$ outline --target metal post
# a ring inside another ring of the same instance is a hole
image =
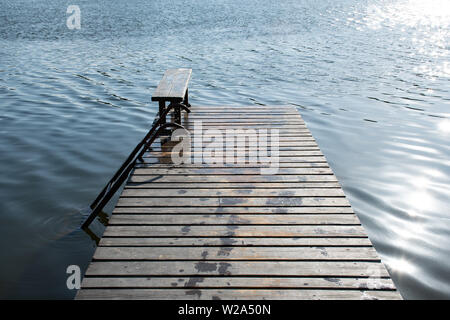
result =
[[[188,89],[186,89],[186,91],[183,103],[185,105],[188,107],[191,107],[190,103],[189,105],[188,93]]]
[[[160,99],[159,104],[159,117],[161,118],[161,122],[159,123],[163,124],[166,123],[166,115],[164,114],[165,108],[165,101],[161,101]]]
[[[174,121],[175,123],[181,125],[181,108],[178,104],[176,107],[175,105],[174,112],[174,117],[175,115]]]

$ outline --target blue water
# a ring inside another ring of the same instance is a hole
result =
[[[166,68],[188,67],[194,69],[190,89],[191,104],[199,105],[266,105],[287,104],[296,106],[316,138],[399,290],[404,298],[450,298],[450,2],[445,0],[427,1],[411,0],[323,1],[213,0],[207,1],[169,0],[74,0],[69,1],[47,0],[23,1],[1,0],[0,8],[0,298],[72,298],[76,292],[66,289],[67,265],[77,264],[85,271],[95,249],[95,241],[78,227],[86,216],[79,211],[88,205],[149,127],[156,113],[156,104],[149,102],[152,91]],[[77,4],[81,11],[81,30],[71,30],[66,27],[67,6]],[[97,220],[91,227],[100,236],[104,226]]]

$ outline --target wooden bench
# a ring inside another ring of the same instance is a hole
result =
[[[192,73],[192,69],[170,69],[166,70],[162,79],[159,83],[151,99],[153,101],[159,101],[159,115],[164,118],[162,123],[167,122],[163,113],[166,107],[166,101],[170,104],[175,104],[174,112],[175,118],[175,123],[181,124],[181,106],[190,107],[188,99],[188,84]]]

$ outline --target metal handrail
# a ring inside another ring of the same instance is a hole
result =
[[[173,109],[179,112],[181,107],[182,108],[189,113],[190,111],[188,108],[181,104],[170,104],[155,120],[152,127],[142,140],[138,143],[134,149],[129,155],[125,161],[106,185],[89,207],[92,211],[86,221],[82,224],[81,228],[86,229],[90,224],[98,215],[128,177],[135,164],[138,159],[142,161],[142,156],[161,133],[165,129],[169,127],[184,128],[180,123],[165,123],[165,119],[168,113]]]

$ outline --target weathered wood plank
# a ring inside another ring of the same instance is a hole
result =
[[[305,133],[309,133],[309,130],[305,127],[297,127],[295,128],[289,128],[287,129],[279,128],[278,133],[280,137],[283,136],[300,136],[304,134]],[[232,131],[231,129],[236,130],[234,127],[220,126],[223,129],[230,129],[230,135]],[[201,135],[212,136],[211,134],[205,134],[207,133],[207,130],[203,130],[202,132],[197,135]],[[192,132],[191,135],[196,135],[195,131],[189,131]],[[189,129],[195,128],[191,125]],[[270,132],[268,129],[268,136]],[[222,132],[225,134],[226,132],[227,131]]]
[[[295,136],[288,135],[290,136],[285,136],[279,135],[277,141],[282,142],[300,142],[301,144],[312,145],[317,146],[315,139],[310,135],[303,134],[299,134]],[[210,141],[217,136],[215,135],[207,134],[207,130],[204,134],[189,134],[193,142],[195,138],[196,139],[201,139],[204,141]],[[245,138],[245,142],[252,141],[259,141],[258,138],[253,137],[248,135],[244,135],[236,133],[229,133],[227,137],[231,137],[235,139],[235,141],[239,138]],[[170,146],[178,143],[178,141],[169,141],[163,144],[166,147],[170,147]],[[272,139],[269,131],[267,135],[268,147]],[[225,132],[221,135],[227,136]],[[157,145],[156,143],[152,146]],[[195,145],[192,146],[195,147]]]
[[[179,189],[177,188],[187,189],[191,188],[193,189],[200,188],[217,189],[240,188],[256,189],[273,188],[278,188],[282,189],[291,188],[340,188],[340,184],[337,182],[315,182],[307,183],[309,182],[286,183],[223,183],[209,183],[205,182],[201,183],[196,183],[184,182],[176,183],[130,182],[125,187],[125,189],[141,188],[154,189]]]
[[[328,260],[351,261],[380,261],[373,247],[298,247],[294,248],[274,247],[215,247],[211,248],[187,247],[179,248],[175,247],[99,247],[94,254],[94,261],[108,260],[113,261],[158,260],[162,261],[169,260],[182,260],[189,261],[194,260],[209,261],[224,260],[228,261],[251,260],[292,261],[307,261],[312,260],[317,261]]]
[[[209,207],[221,207],[225,206],[234,207],[256,207],[260,206],[283,207],[294,206],[292,207],[303,206],[310,206],[314,207],[321,206],[349,206],[349,203],[347,199],[343,197],[326,197],[274,197],[266,198],[262,197],[258,198],[242,197],[227,197],[207,198],[203,197],[181,198],[155,197],[137,198],[139,197],[121,197],[118,201],[117,206],[136,206],[159,207],[164,207],[168,206],[173,207],[200,207],[204,206]]]
[[[135,168],[137,169],[133,172],[137,175],[228,175],[233,174],[242,176],[245,175],[261,175],[261,168],[245,168],[241,169],[229,168],[225,168],[221,169],[217,168],[201,168],[203,169],[189,168],[184,169],[182,168],[167,169],[153,168]],[[327,175],[333,173],[330,168],[278,168],[277,175]]]
[[[333,175],[313,175],[309,174],[299,175],[244,175],[190,175],[186,174],[182,175],[164,175],[152,173],[142,172],[135,170],[134,175],[132,175],[129,181],[132,182],[166,182],[174,183],[185,182],[203,182],[226,183],[230,182],[235,183],[251,183],[294,182],[337,182],[337,178]]]
[[[232,124],[214,123],[202,123],[203,130],[212,129],[226,130],[227,129],[241,130],[256,129],[277,129],[295,132],[295,129],[305,129],[306,126],[299,124],[291,125],[287,124],[283,124],[257,123],[259,124],[253,123],[249,124],[243,123]],[[195,129],[193,122],[189,124],[184,124],[184,127],[188,130]]]
[[[190,77],[191,77],[192,69],[170,69],[165,72],[163,77],[155,91],[152,97],[152,101],[169,100],[178,101],[182,101],[185,95]]]
[[[322,158],[323,156],[301,156],[297,157],[279,157],[278,162],[281,163],[287,163],[308,162],[317,162],[317,158]],[[157,157],[148,155],[144,155],[144,160],[147,161],[152,161],[162,163],[172,163],[172,161],[171,157]],[[206,159],[196,159],[193,157],[191,157],[191,163],[197,164],[202,163],[206,164]],[[249,163],[249,159],[248,158],[242,163],[245,164]],[[303,175],[306,176],[308,175]]]
[[[217,114],[202,114],[192,113],[184,117],[185,121],[207,120],[221,120],[221,122],[226,122],[226,120],[237,121],[244,121],[275,120],[279,121],[288,120],[286,121],[293,120],[300,122],[304,122],[301,118],[295,117],[296,116],[291,114],[273,115],[274,114],[261,115],[260,113],[250,114],[246,113],[244,118],[243,114],[220,114],[220,117],[217,117]]]
[[[121,276],[187,276],[191,275],[204,276],[220,275],[249,276],[305,276],[334,277],[350,276],[351,277],[365,277],[369,276],[374,268],[379,268],[379,277],[390,277],[383,265],[377,262],[331,261],[232,261],[217,262],[197,261],[113,261],[107,262],[99,261],[91,263],[86,273],[87,276],[102,276],[106,275]]]
[[[267,299],[274,300],[284,300],[288,299],[299,300],[355,300],[402,299],[397,291],[379,290],[303,290],[282,290],[270,289],[248,290],[242,289],[238,290],[230,289],[88,289],[79,291],[76,299],[125,299],[130,299],[134,300],[138,299],[153,300],[214,300],[235,300],[239,299],[254,300],[263,300]]]
[[[249,124],[253,125],[257,124],[274,125],[300,125],[305,126],[304,121],[297,119],[292,119],[288,120],[276,118],[268,119],[259,118],[253,119],[249,118],[239,119],[240,118],[232,119],[223,119],[219,118],[215,119],[210,119],[204,118],[198,119],[194,119],[188,118],[190,119],[182,118],[182,124],[194,124],[196,120],[200,122],[204,125],[221,125],[225,124],[230,126],[235,125]]]
[[[356,289],[360,290],[367,289],[390,290],[395,290],[395,286],[390,279],[382,278],[322,278],[300,277],[289,277],[275,278],[271,277],[265,278],[241,277],[165,277],[143,278],[145,277],[131,278],[124,277],[118,278],[97,278],[85,277],[81,286],[85,288],[244,288],[274,288],[298,289],[302,288],[307,289]]]
[[[214,117],[218,115],[220,116],[239,117],[250,117],[254,115],[259,116],[272,116],[276,117],[291,116],[298,117],[298,111],[278,111],[256,110],[242,110],[241,112],[235,111],[230,111],[214,109],[207,111],[199,110],[194,107],[190,109],[194,112],[189,116],[210,117]]]
[[[200,120],[204,122],[213,122],[229,124],[242,122],[246,123],[257,122],[268,122],[272,121],[282,123],[291,124],[293,123],[298,124],[296,123],[306,124],[302,118],[290,115],[291,116],[275,116],[273,115],[269,116],[251,115],[244,117],[238,115],[232,116],[217,117],[215,116],[200,116],[194,113],[185,115],[181,121],[188,122],[193,122],[197,120]]]
[[[248,214],[244,215],[228,215],[218,214],[214,215],[196,214],[181,214],[177,215],[157,214],[119,214],[116,212],[109,221],[109,225],[123,225],[127,224],[142,225],[146,224],[159,225],[169,224],[184,225],[218,225],[222,224],[233,225],[239,225],[243,224],[254,225],[301,225],[310,224],[317,225],[340,224],[349,225],[351,224],[360,225],[359,219],[353,214],[296,214],[288,215],[284,214],[266,215],[259,214],[255,215]]]
[[[168,169],[173,168],[212,168],[266,168],[271,167],[267,164],[255,163],[236,163],[232,164],[222,163],[203,164],[187,163],[178,164],[168,163],[153,163],[152,160],[148,161],[144,157],[144,162],[135,165],[136,168],[143,168],[147,167]],[[300,162],[298,163],[280,163],[277,165],[281,168],[309,168],[316,167],[325,168],[329,168],[327,162]]]
[[[278,158],[298,156],[323,156],[322,152],[318,149],[310,151],[279,151]],[[241,162],[249,161],[249,156],[251,153],[247,151],[241,151],[239,152],[233,152],[232,161],[236,163]],[[172,158],[172,152],[156,151],[150,151],[145,154],[145,156],[162,157]],[[201,159],[206,159],[210,156],[204,152],[198,151],[191,151],[187,157],[194,157],[194,159],[197,157]],[[228,162],[226,157],[226,153],[222,151],[222,155],[219,157],[219,161]],[[259,161],[258,154],[255,152],[253,152],[254,162]],[[271,152],[268,155],[273,162],[276,159]],[[300,174],[308,174],[307,172],[299,173]],[[209,161],[211,162],[215,159],[213,158]]]
[[[232,113],[236,113],[238,114],[243,112],[248,113],[254,112],[261,113],[277,114],[282,113],[291,113],[296,115],[294,116],[300,117],[300,116],[297,110],[288,106],[280,108],[275,109],[270,106],[241,106],[243,107],[229,106],[225,107],[215,106],[206,107],[202,106],[198,106],[192,105],[191,110],[195,112],[195,114],[203,112],[204,113],[209,113],[218,112],[223,113],[227,112]]]
[[[257,114],[278,115],[287,114],[295,116],[299,116],[299,112],[294,109],[282,109],[276,110],[264,108],[241,108],[240,110],[236,109],[211,108],[203,108],[196,106],[192,106],[191,109],[195,113],[193,114],[199,115],[203,114],[207,116],[210,115],[214,115],[215,113],[226,114],[234,114],[238,115]]]
[[[127,213],[176,214],[184,213],[189,214],[344,214],[353,213],[351,206],[333,207],[272,207],[268,206],[262,207],[189,207],[168,207],[170,206],[162,207],[122,207],[118,206],[114,209],[113,214],[118,213]]]
[[[145,189],[125,189],[122,193],[122,197],[211,197],[209,198],[218,197],[343,197],[344,195],[342,189],[338,188],[332,189],[314,188],[292,189],[260,189],[225,189],[221,190],[201,189],[163,189],[159,190]]]
[[[104,236],[111,237],[192,237],[366,237],[364,229],[360,226],[355,225],[347,226],[321,225],[323,226],[305,226],[301,225],[291,226],[272,226],[260,225],[248,226],[244,225],[240,226],[200,226],[196,225],[190,226],[119,226],[111,225],[104,231]]]
[[[295,107],[291,105],[279,105],[275,106],[257,105],[244,105],[240,106],[226,105],[214,105],[210,106],[202,105],[193,105],[192,108],[194,111],[204,110],[208,112],[214,109],[217,109],[223,111],[232,111],[239,112],[251,110],[268,110],[271,112],[284,111],[288,110],[289,111],[296,111]]]
[[[270,156],[274,154],[273,151],[279,151],[281,154],[285,151],[317,151],[321,150],[318,147],[310,145],[300,146],[292,146],[266,147],[246,147],[242,148],[230,147],[212,147],[207,145],[202,147],[193,147],[189,149],[186,149],[186,153],[199,152],[222,152],[224,157],[227,155],[224,153],[231,153],[235,155],[239,152],[241,155],[243,151],[247,155],[249,151],[253,152],[257,151],[260,156],[263,152],[267,152],[267,155]],[[178,153],[171,148],[164,148],[154,147],[149,151],[162,152],[172,152],[176,155]],[[260,158],[258,158],[257,161],[264,165],[264,162],[261,162]],[[151,155],[151,152],[147,154],[147,155]],[[179,151],[178,154],[182,154]]]
[[[278,147],[318,147],[315,141],[311,138],[306,136],[298,137],[297,136],[297,140],[281,139],[279,140]],[[245,141],[242,141],[240,146],[235,136],[230,136],[235,138],[234,141],[234,145],[230,146],[226,144],[226,135],[222,134],[223,138],[224,145],[220,145],[216,146],[229,149],[241,149],[246,150],[249,146],[249,141],[251,147],[256,147],[255,143],[259,142],[259,139],[250,138],[252,139],[245,138]],[[206,136],[198,136],[199,139],[202,138],[202,148],[206,148],[214,146],[210,143],[213,141],[210,137],[212,136],[204,137]],[[191,138],[192,144],[191,149],[200,147],[196,145],[195,136]],[[166,144],[163,146],[171,150],[171,146],[179,142],[173,142],[170,144]],[[272,147],[272,143],[270,139],[267,139],[267,143],[264,147]],[[159,145],[155,145],[152,147],[156,147]]]
[[[146,247],[151,246],[176,246],[189,247],[193,246],[204,247],[242,246],[258,246],[281,247],[316,246],[325,246],[329,247],[334,246],[370,246],[372,245],[369,239],[364,237],[348,238],[335,238],[304,237],[300,238],[292,237],[249,238],[231,237],[222,238],[218,237],[214,238],[210,237],[206,238],[192,237],[145,237],[141,238],[135,237],[128,238],[120,237],[103,237],[100,242],[99,246],[111,246],[115,247],[120,246],[142,246]]]

